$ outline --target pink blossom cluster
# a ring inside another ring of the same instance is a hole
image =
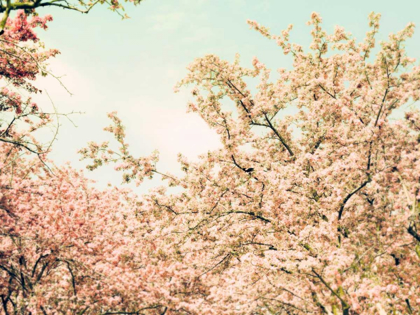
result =
[[[42,112],[37,105],[32,101],[31,97],[22,97],[18,89],[23,89],[30,93],[39,93],[40,91],[31,83],[39,75],[47,75],[46,60],[57,55],[58,51],[54,49],[46,50],[34,31],[35,27],[47,28],[46,23],[52,20],[51,16],[44,17],[34,16],[29,20],[23,10],[18,10],[15,18],[7,20],[4,32],[0,38],[0,77],[9,87],[0,89],[0,113],[2,116],[2,120],[0,124],[0,141],[14,144],[16,149],[24,149],[39,154],[44,151],[36,140],[33,135],[34,131],[51,124],[51,117],[47,114]]]

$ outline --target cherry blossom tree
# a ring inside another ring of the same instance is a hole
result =
[[[142,208],[160,237],[171,243],[161,258],[180,262],[192,280],[188,292],[176,292],[177,304],[167,307],[170,314],[417,314],[420,310],[420,150],[420,118],[417,102],[420,96],[420,68],[413,58],[407,56],[404,44],[413,35],[414,25],[410,24],[378,45],[375,38],[379,29],[380,14],[369,15],[370,30],[363,41],[358,42],[340,26],[330,35],[321,26],[321,17],[314,12],[310,19],[312,42],[308,51],[289,41],[290,26],[279,35],[272,35],[267,28],[249,20],[251,27],[278,44],[285,54],[293,57],[293,70],[278,69],[279,80],[270,81],[270,70],[255,57],[252,69],[242,67],[237,57],[232,64],[212,54],[196,60],[189,66],[189,75],[176,86],[193,85],[190,110],[199,114],[220,136],[223,148],[203,154],[198,162],[191,162],[180,154],[179,161],[184,175],[179,177],[160,171],[157,167],[157,154],[142,159],[131,156],[124,138],[124,128],[113,112],[110,116],[114,124],[105,129],[114,134],[120,148],[114,149],[108,141],[101,144],[93,143],[81,151],[84,158],[91,159],[90,170],[107,163],[118,163],[115,168],[123,172],[123,182],[136,181],[139,185],[145,178],[160,174],[170,185],[179,187],[182,192],[169,194],[164,188],[159,188],[144,197]],[[230,100],[236,107],[236,112],[229,111],[225,103]],[[255,89],[249,86],[250,80],[259,80]]]
[[[322,29],[320,15],[313,13],[309,22],[313,39],[308,51],[289,41],[290,26],[279,35],[272,35],[268,29],[250,20],[250,26],[278,44],[285,54],[291,55],[294,61],[292,70],[278,69],[279,80],[270,80],[270,70],[255,57],[252,69],[241,67],[238,56],[232,64],[213,55],[197,59],[189,67],[189,75],[176,86],[193,85],[190,110],[199,114],[220,136],[222,147],[203,155],[195,163],[179,155],[182,177],[158,169],[158,154],[137,158],[130,153],[123,124],[114,112],[108,115],[113,123],[105,129],[115,137],[115,142],[91,143],[81,151],[82,157],[91,160],[90,170],[108,163],[116,163],[115,169],[123,172],[123,182],[137,182],[158,175],[178,191],[170,194],[166,187],[158,187],[141,197],[124,188],[95,189],[82,173],[68,166],[56,167],[48,158],[48,151],[37,142],[34,131],[51,123],[51,116],[9,89],[1,90],[0,188],[0,293],[2,314],[414,314],[420,313],[420,115],[417,103],[420,97],[420,67],[406,53],[404,44],[414,33],[413,23],[376,46],[380,15],[373,13],[368,17],[371,29],[360,43],[338,26],[332,35]],[[33,30],[37,26],[45,28],[50,17],[41,18],[18,11],[14,20],[7,17],[0,40],[0,74],[7,83],[34,93],[38,91],[31,82],[40,74],[46,73],[46,61],[59,52],[44,49]],[[234,113],[225,107],[228,100],[236,106]],[[85,9],[93,4],[79,3]]]

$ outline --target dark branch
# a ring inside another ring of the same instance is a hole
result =
[[[346,204],[351,197],[358,192],[363,188],[370,182],[370,178],[364,182],[356,189],[347,195],[344,199],[340,207],[338,214],[338,220],[340,220],[343,214],[344,210],[344,208]]]

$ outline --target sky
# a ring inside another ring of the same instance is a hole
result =
[[[110,135],[102,130],[108,123],[106,113],[116,111],[126,126],[127,139],[134,156],[145,156],[157,149],[160,153],[159,171],[180,174],[176,156],[181,153],[191,159],[196,159],[198,155],[219,147],[220,143],[216,134],[197,115],[186,112],[189,97],[188,87],[175,95],[173,86],[187,74],[186,67],[196,58],[210,53],[232,62],[236,53],[240,53],[242,66],[251,66],[252,57],[256,56],[271,69],[290,68],[291,56],[284,56],[274,42],[249,29],[246,20],[254,20],[267,27],[274,33],[278,33],[290,24],[295,25],[289,39],[306,47],[310,42],[310,27],[305,25],[313,11],[320,13],[327,31],[332,31],[335,25],[341,25],[361,41],[368,30],[368,14],[374,11],[382,14],[380,38],[385,39],[390,32],[397,32],[410,21],[420,26],[420,1],[416,0],[293,0],[144,0],[137,8],[127,3],[125,9],[131,19],[123,20],[104,6],[95,8],[87,15],[59,9],[45,8],[39,10],[40,15],[52,14],[54,19],[46,32],[38,31],[39,36],[47,47],[59,49],[62,53],[49,64],[54,75],[59,76],[71,95],[53,78],[39,79],[38,86],[45,92],[37,100],[40,106],[49,107],[52,101],[59,112],[84,112],[70,116],[77,128],[64,118],[60,119],[61,127],[51,157],[58,166],[69,161],[75,168],[82,168],[87,164],[80,162],[77,152],[89,141],[101,142],[110,139]],[[99,187],[104,187],[106,183],[120,184],[120,176],[109,167],[92,173],[85,171],[88,177],[97,180]],[[420,58],[420,34],[419,30],[406,46],[411,57]],[[138,191],[143,193],[160,182],[155,180],[144,184]]]

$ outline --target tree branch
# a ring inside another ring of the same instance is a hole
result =
[[[279,133],[276,128],[272,125],[271,121],[268,118],[266,113],[264,113],[264,115],[265,119],[268,124],[268,126],[276,135],[279,139],[283,146],[284,146],[291,156],[294,156],[294,154],[290,147],[287,144],[285,140]]]
[[[410,225],[407,230],[409,234],[415,238],[419,243],[420,241],[420,236],[414,228],[412,223],[411,225],[410,223]]]
[[[356,189],[347,195],[344,199],[340,207],[338,214],[338,220],[340,220],[344,211],[344,209],[345,205],[350,198],[355,194],[361,190],[363,188],[370,182],[370,178],[369,178],[364,182]]]

